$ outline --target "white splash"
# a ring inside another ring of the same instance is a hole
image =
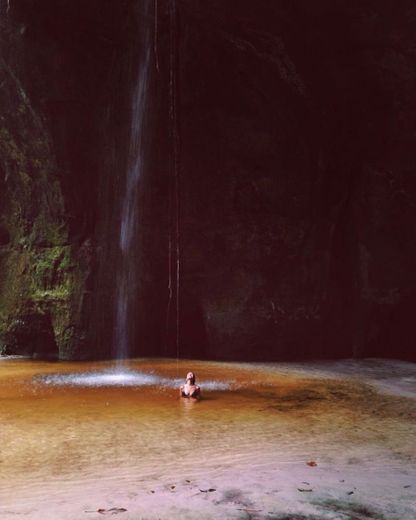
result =
[[[183,383],[183,379],[164,377],[151,373],[124,370],[122,371],[113,370],[111,371],[93,371],[76,373],[39,375],[33,378],[35,383],[53,386],[104,387],[138,387],[149,386],[169,388],[178,388]],[[198,381],[203,391],[230,390],[232,386],[232,382],[229,383],[215,380]]]
[[[37,376],[34,380],[35,382],[53,386],[70,386],[93,387],[118,386],[122,387],[131,386],[143,386],[156,385],[160,383],[160,378],[154,375],[145,373],[124,371],[120,372],[112,371],[105,371],[101,372],[89,372],[61,374],[52,374]]]

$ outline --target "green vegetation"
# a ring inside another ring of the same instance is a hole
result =
[[[0,170],[5,174],[0,177],[0,200],[2,207],[0,224],[10,235],[10,242],[0,247],[0,353],[5,351],[6,339],[19,317],[27,315],[48,315],[51,319],[55,340],[61,356],[70,358],[76,345],[76,335],[81,311],[84,284],[87,274],[77,258],[78,249],[68,244],[67,227],[61,184],[48,134],[41,118],[31,106],[28,98],[15,74],[4,62],[0,62],[0,69],[5,79],[0,94]]]

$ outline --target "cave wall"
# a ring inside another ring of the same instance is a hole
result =
[[[88,270],[81,248],[76,248],[69,242],[65,216],[66,211],[50,135],[42,118],[32,104],[25,89],[18,76],[19,71],[12,55],[7,62],[4,56],[0,63],[2,86],[0,93],[1,118],[0,141],[1,172],[0,177],[1,200],[0,289],[0,322],[1,348],[3,352],[32,354],[43,357],[67,356],[72,354],[80,340],[79,321],[85,280]]]
[[[140,248],[135,260],[140,264],[139,303],[136,313],[139,333],[131,355],[163,355],[225,359],[287,359],[311,357],[387,356],[415,359],[412,308],[416,285],[413,267],[416,259],[415,104],[415,35],[416,13],[411,1],[283,0],[177,0],[173,18],[170,1],[159,1],[149,113],[146,124],[147,156],[140,197]],[[64,358],[106,357],[111,354],[114,307],[117,202],[126,166],[132,86],[140,42],[136,15],[142,3],[129,0],[52,1],[14,0],[1,2],[1,115],[0,334],[6,349],[21,351],[33,336],[35,345],[46,342]],[[178,179],[174,179],[171,107],[173,94],[177,107]],[[169,244],[180,251],[179,341],[176,345],[176,254],[169,254]],[[176,87],[172,94],[172,51],[174,55]],[[176,216],[179,223],[179,244],[175,243]],[[173,294],[169,299],[169,264]],[[148,23],[154,25],[153,14],[147,14]],[[174,205],[177,187],[179,206]]]
[[[123,33],[128,21],[131,2],[112,2],[50,1],[17,0],[0,3],[0,53],[1,171],[0,175],[1,203],[0,328],[1,350],[6,353],[20,353],[67,359],[91,357],[95,353],[90,341],[91,319],[94,307],[93,293],[97,260],[96,220],[101,174],[110,152],[106,146],[106,129],[109,125],[108,112],[114,97],[111,75],[119,56],[123,54],[128,31]]]
[[[180,127],[181,145],[181,221],[183,337],[195,332],[195,314],[199,314],[199,338],[187,350],[196,353],[203,344],[209,357],[259,359],[327,356],[392,356],[414,358],[414,332],[410,310],[415,296],[415,170],[415,31],[416,13],[411,1],[232,2],[185,0],[178,2]]]

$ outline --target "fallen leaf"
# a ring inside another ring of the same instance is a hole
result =
[[[213,488],[210,488],[205,490],[199,489],[199,491],[205,493],[209,492],[213,492],[217,490]]]
[[[354,494],[354,491],[351,491],[347,492],[347,495],[350,495]]]
[[[308,482],[304,481],[301,483],[309,486],[311,484]]]
[[[310,461],[306,462],[307,465],[312,467],[316,467],[317,465],[318,464],[314,461]]]
[[[175,489],[175,487],[177,486],[174,485],[170,486],[170,489]]]
[[[299,492],[312,492],[313,490],[311,489],[297,488]]]
[[[409,485],[402,486],[406,489],[411,487],[411,485],[410,485]]]
[[[124,508],[112,508],[108,509],[100,508],[99,509],[92,511],[85,511],[83,512],[90,513],[98,513],[104,515],[113,515],[125,512],[128,510]]]

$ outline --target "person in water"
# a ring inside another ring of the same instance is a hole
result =
[[[180,396],[183,397],[199,398],[201,393],[200,388],[199,386],[195,384],[195,376],[193,372],[189,372],[186,376],[186,383],[180,387]]]

